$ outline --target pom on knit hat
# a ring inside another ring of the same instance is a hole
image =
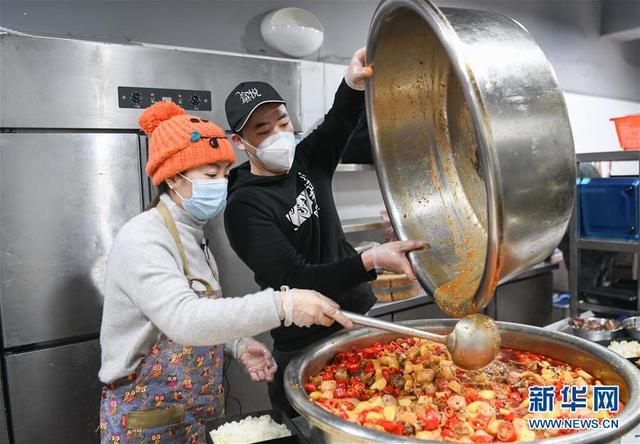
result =
[[[185,110],[173,102],[158,102],[143,111],[138,121],[143,131],[144,131],[149,137],[158,126],[162,122],[170,119],[175,116],[186,114]]]
[[[236,160],[234,150],[223,129],[208,120],[188,114],[180,107],[174,103],[168,102],[158,102],[143,111],[139,119],[139,124],[149,138],[149,155],[146,167],[146,172],[156,186],[170,177],[182,172],[208,164],[221,163],[233,164]]]

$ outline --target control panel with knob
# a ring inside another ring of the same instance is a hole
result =
[[[211,91],[197,90],[171,89],[155,88],[118,86],[118,102],[120,108],[136,108],[141,109],[149,107],[158,101],[173,102],[177,104],[186,110],[203,111],[212,111],[211,98],[212,94]]]
[[[132,93],[130,97],[131,102],[135,104],[140,104],[141,102],[141,96],[139,92],[136,91]]]

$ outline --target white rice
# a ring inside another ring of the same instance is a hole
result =
[[[268,415],[263,415],[259,417],[254,417],[250,416],[239,421],[234,421],[223,424],[217,429],[210,432],[211,439],[216,444],[249,444],[274,439],[291,436],[291,432],[286,425],[277,423]]]
[[[637,341],[628,341],[624,340],[622,341],[612,341],[608,347],[611,350],[621,355],[626,358],[634,358],[640,356],[640,343]]]

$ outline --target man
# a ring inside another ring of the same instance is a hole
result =
[[[396,242],[382,245],[359,255],[346,240],[332,196],[332,178],[347,141],[364,109],[364,78],[372,76],[372,68],[364,66],[365,48],[355,53],[345,77],[336,94],[334,104],[321,125],[296,146],[292,125],[283,98],[269,85],[262,82],[245,82],[237,86],[227,98],[225,106],[227,117],[233,132],[231,139],[239,149],[247,153],[250,160],[230,172],[229,196],[225,213],[225,227],[232,247],[255,274],[255,280],[263,288],[284,286],[316,290],[336,301],[343,309],[360,313],[366,313],[376,300],[367,281],[375,279],[377,269],[386,268],[416,278],[404,253],[423,247],[422,243],[416,241]],[[337,328],[283,326],[271,331],[274,342],[273,354],[279,368],[268,389],[272,404],[289,413],[294,413],[287,402],[283,385],[283,373],[288,363],[300,350],[338,330]]]

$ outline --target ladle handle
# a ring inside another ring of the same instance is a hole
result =
[[[345,311],[341,311],[343,315],[351,320],[355,324],[370,327],[401,334],[407,336],[423,338],[440,343],[446,343],[446,336],[440,335],[409,327],[404,326],[370,317],[361,315],[351,312]]]

